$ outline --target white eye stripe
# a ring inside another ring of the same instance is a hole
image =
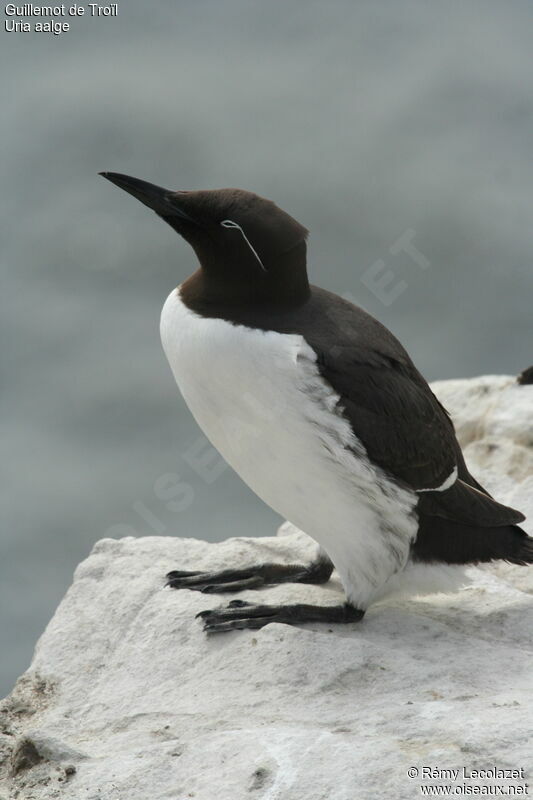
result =
[[[227,219],[220,222],[220,225],[225,228],[238,229],[242,235],[245,241],[259,263],[263,271],[267,271],[262,262],[258,254],[247,237],[243,230],[241,226],[232,220]]]

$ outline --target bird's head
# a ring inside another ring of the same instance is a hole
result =
[[[185,191],[172,191],[132,177],[116,173],[102,172],[103,176],[132,195],[159,215],[193,247],[200,262],[200,272],[193,276],[197,286],[218,301],[284,303],[301,302],[306,299],[309,290],[306,271],[306,229],[272,202],[248,191],[230,188],[215,190]]]

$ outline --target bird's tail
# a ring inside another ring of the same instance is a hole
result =
[[[503,557],[509,562],[520,565],[525,565],[533,563],[533,538],[529,536],[520,528],[514,526],[516,530],[520,532],[522,535],[516,544],[518,544],[516,551],[511,557]]]
[[[412,549],[413,559],[417,561],[432,562],[436,561],[451,564],[473,564],[501,560],[520,565],[533,564],[533,540],[523,529],[516,525],[509,525],[490,527],[479,527],[442,518],[420,515],[418,535]]]

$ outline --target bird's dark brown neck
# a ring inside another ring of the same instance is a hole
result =
[[[204,265],[181,285],[180,295],[183,301],[190,309],[203,316],[239,319],[239,311],[245,309],[248,313],[253,309],[268,311],[286,311],[300,306],[308,300],[310,292],[306,266],[306,242],[301,242],[288,252],[279,256],[274,264],[270,264],[264,274],[256,270],[235,270],[234,265]]]

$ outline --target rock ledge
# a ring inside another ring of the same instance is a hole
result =
[[[472,585],[454,595],[384,602],[372,607],[361,624],[335,628],[317,624],[299,628],[274,624],[256,632],[241,632],[206,638],[194,614],[225,598],[163,588],[163,577],[170,568],[216,568],[265,560],[309,559],[314,546],[304,534],[285,524],[276,538],[234,539],[213,545],[197,539],[147,538],[100,541],[76,571],[74,581],[36,647],[32,665],[0,707],[0,798],[91,800],[201,800],[255,798],[293,800],[420,797],[421,784],[451,784],[450,780],[409,778],[408,768],[528,768],[530,723],[533,571],[506,564],[471,570]],[[531,431],[533,388],[506,377],[485,377],[471,380],[438,382],[433,388],[452,413],[471,469],[500,500],[533,515],[533,435]],[[260,591],[265,602],[337,602],[341,589],[335,577],[324,587],[285,585]],[[453,784],[519,786],[526,779],[460,780]]]

